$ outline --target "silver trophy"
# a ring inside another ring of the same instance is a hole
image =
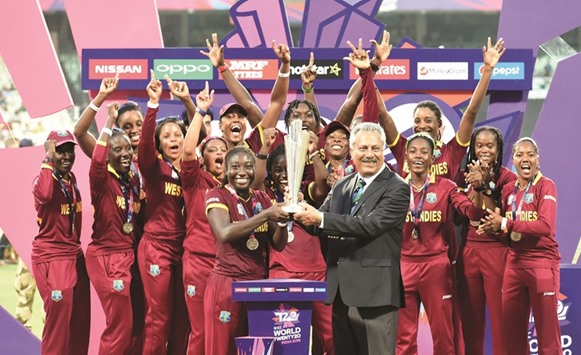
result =
[[[289,204],[282,208],[289,214],[297,213],[303,209],[298,203],[298,198],[301,186],[307,153],[307,149],[309,141],[309,135],[308,131],[302,129],[302,120],[294,120],[289,126],[288,133],[285,137],[285,152],[287,164],[287,170],[288,192],[290,199]],[[287,242],[290,243],[294,240],[294,235],[292,231],[293,227],[293,223],[289,222],[287,226],[288,237]]]

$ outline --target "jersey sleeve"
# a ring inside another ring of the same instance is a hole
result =
[[[543,180],[539,188],[538,192],[535,193],[535,198],[538,198],[537,220],[533,221],[507,220],[507,226],[508,230],[525,234],[537,236],[549,236],[555,234],[556,226],[557,198],[557,192],[554,183],[550,180]]]
[[[90,167],[89,172],[89,176],[91,185],[97,186],[103,183],[106,178],[108,173],[107,168],[108,144],[102,141],[97,140],[93,153]]]
[[[36,203],[42,205],[48,203],[52,198],[54,190],[54,180],[53,173],[54,165],[51,163],[42,163],[40,173],[34,181],[33,186],[33,195]]]
[[[363,107],[363,122],[369,122],[378,123],[379,115],[379,107],[373,79],[373,71],[369,68],[367,69],[359,70],[361,78],[363,99],[364,106]]]
[[[220,189],[214,188],[207,192],[205,199],[205,206],[206,206],[205,210],[207,216],[208,211],[214,208],[219,208],[224,210],[229,211],[228,206],[224,198],[223,194],[220,193]]]
[[[148,107],[142,127],[141,136],[139,147],[138,161],[140,172],[146,176],[150,176],[157,165],[157,151],[155,147],[155,136],[156,120],[158,108],[155,109]]]

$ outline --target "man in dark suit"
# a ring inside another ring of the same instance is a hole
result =
[[[327,302],[333,305],[333,331],[335,354],[395,354],[397,327],[397,312],[404,302],[403,286],[400,269],[402,230],[409,204],[409,188],[402,178],[385,166],[383,152],[385,145],[385,133],[379,125],[372,123],[362,123],[353,130],[350,138],[351,158],[358,172],[337,181],[319,211],[305,204],[305,211],[295,214],[294,219],[307,226],[314,226],[322,236],[328,238],[327,272],[328,292]]]

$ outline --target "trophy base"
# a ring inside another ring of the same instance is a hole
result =
[[[302,206],[301,206],[297,204],[291,204],[282,207],[283,210],[288,213],[291,214],[297,213],[303,210]]]

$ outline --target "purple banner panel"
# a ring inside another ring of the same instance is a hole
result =
[[[117,70],[120,74],[119,90],[144,90],[150,79],[149,69],[153,69],[157,78],[162,79],[165,74],[175,80],[186,81],[190,89],[201,89],[206,81],[210,81],[210,87],[218,90],[227,89],[218,72],[207,58],[200,54],[198,48],[168,48],[164,49],[83,49],[83,58],[82,89],[98,89],[102,78],[113,77]],[[482,65],[481,49],[394,49],[389,58],[380,68],[375,78],[378,89],[395,90],[438,90],[453,91],[474,89],[480,77],[479,71]],[[300,89],[301,85],[300,74],[307,63],[311,52],[315,53],[315,63],[318,68],[317,89],[330,90],[348,90],[351,85],[359,76],[353,67],[342,59],[347,53],[344,49],[332,48],[292,48],[292,55],[290,89]],[[271,48],[231,48],[226,50],[226,63],[235,76],[249,89],[271,89],[278,75],[279,63]],[[495,91],[522,91],[531,89],[533,66],[532,49],[510,49],[503,57],[502,64],[495,68],[489,89]]]
[[[10,314],[2,307],[0,305],[0,334],[1,354],[35,355],[40,354],[41,350],[40,340],[32,333],[21,324]]]

